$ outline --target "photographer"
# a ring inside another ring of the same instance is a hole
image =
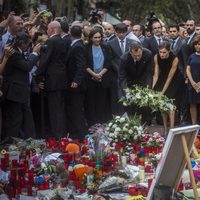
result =
[[[89,15],[89,19],[88,20],[91,24],[95,26],[96,25],[102,25],[103,20],[103,16],[104,14],[102,10],[92,10]]]
[[[31,40],[29,35],[23,32],[19,32],[13,42],[12,46],[15,51],[8,59],[3,73],[4,77],[2,88],[4,96],[3,115],[5,121],[3,123],[3,138],[11,136],[16,137],[20,137],[24,139],[30,137],[34,137],[35,133],[33,120],[31,111],[29,106],[30,96],[30,92],[29,73],[32,68],[38,60],[38,54],[40,50],[40,46],[36,45],[33,49],[33,53],[29,55],[28,59],[25,58],[24,54],[30,46]]]

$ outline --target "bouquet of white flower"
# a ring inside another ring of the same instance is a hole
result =
[[[145,138],[144,128],[141,124],[141,121],[140,116],[136,116],[136,114],[132,119],[128,119],[128,117],[123,117],[125,116],[119,117],[121,116],[115,116],[113,120],[107,125],[106,130],[109,138],[112,142],[113,146],[117,146],[114,144],[122,144],[126,146],[130,144],[135,141],[136,142],[141,142],[141,140],[144,136]]]
[[[142,87],[137,85],[134,85],[133,88],[130,89],[130,88],[125,89],[126,95],[126,96],[121,98],[120,101],[124,103],[123,104],[124,106],[128,106],[133,104],[138,106],[139,107],[149,107],[153,112],[156,111],[164,112],[165,113],[176,109],[176,107],[173,103],[173,99],[169,99],[166,95],[164,95],[160,92],[155,91],[149,88]]]

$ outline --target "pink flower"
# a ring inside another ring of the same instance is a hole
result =
[[[154,132],[153,135],[154,138],[158,138],[160,135],[158,132]]]

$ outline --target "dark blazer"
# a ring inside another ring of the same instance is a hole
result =
[[[66,89],[66,84],[67,80],[66,73],[66,63],[67,49],[66,44],[62,38],[58,35],[54,35],[54,36],[49,38],[46,42],[47,47],[45,52],[40,61],[40,65],[35,73],[37,75],[35,76],[44,75],[45,79],[45,87],[46,91],[53,91]]]
[[[125,55],[123,55],[120,67],[120,74],[119,78],[120,82],[120,88],[123,89],[133,86],[135,84],[137,84],[145,87],[147,86],[151,87],[152,83],[152,76],[153,78],[152,69],[153,63],[152,54],[150,50],[144,48],[143,51],[142,56],[140,60],[135,62],[130,53],[127,52]]]
[[[106,88],[110,87],[112,76],[111,78],[110,67],[111,63],[109,51],[108,47],[104,44],[101,44],[101,48],[104,56],[104,61],[103,68],[105,68],[109,70],[103,75],[102,80],[102,85],[105,89]],[[94,72],[93,61],[92,48],[92,44],[88,44],[86,48],[87,50],[86,49],[87,55],[87,67],[91,68]],[[87,80],[91,80],[92,76],[88,73],[87,74]]]
[[[6,64],[4,73],[3,74],[4,77],[3,82],[2,88],[4,95],[5,99],[20,103],[28,103],[30,96],[29,72],[36,63],[38,61],[38,57],[33,54],[30,54],[28,61],[25,59],[23,54],[16,48],[14,54],[10,56]]]
[[[69,52],[67,58],[67,88],[71,90],[79,91],[83,91],[86,90],[86,83],[85,79],[86,75],[86,50],[82,40],[78,40],[70,47]],[[72,82],[74,82],[78,84],[79,85],[78,88],[74,89],[73,89],[70,87]]]
[[[184,45],[185,41],[179,37],[173,49],[170,50],[174,53],[173,54],[177,56],[181,50],[182,46]]]
[[[119,68],[121,60],[120,58],[122,55],[122,53],[119,42],[117,37],[113,39],[108,42],[107,45],[108,45],[111,57],[111,63],[112,69],[117,76],[118,78],[119,72]],[[129,46],[132,40],[130,39],[126,39],[125,50],[126,53],[129,49]]]
[[[145,38],[145,39],[142,44],[143,44],[143,47],[149,49],[152,53],[153,56],[157,54],[158,54],[158,44],[156,38],[153,36],[149,37]],[[168,41],[168,42],[170,41],[165,38],[163,38],[163,41]]]
[[[188,45],[188,42],[189,38],[186,39],[184,44],[183,44],[178,56],[179,60],[180,69],[182,73],[184,76],[185,78],[186,76],[186,67],[188,63],[188,59],[191,54],[195,52],[195,47],[194,49],[193,41],[196,35],[195,33],[189,43]]]

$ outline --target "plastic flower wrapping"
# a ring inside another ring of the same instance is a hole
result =
[[[169,99],[167,96],[162,94],[161,92],[155,91],[149,88],[143,87],[136,85],[134,85],[131,89],[129,88],[125,89],[125,91],[126,95],[120,99],[124,106],[136,105],[140,107],[148,107],[153,111],[151,112],[159,111],[165,113],[176,109],[176,107],[173,102],[173,99]]]

